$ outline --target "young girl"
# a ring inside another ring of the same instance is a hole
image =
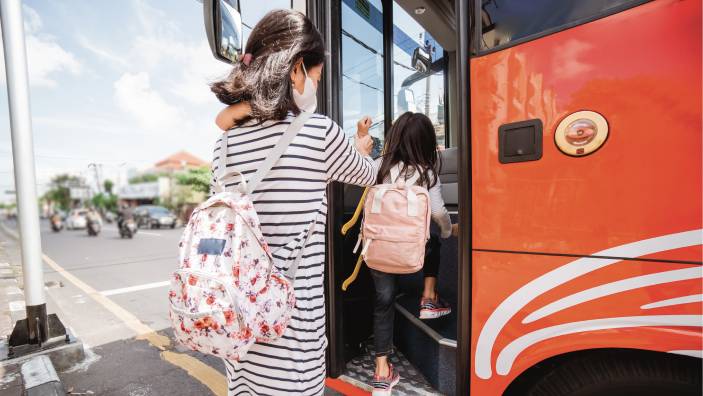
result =
[[[400,177],[408,179],[419,171],[419,178],[416,184],[429,190],[432,219],[440,226],[442,239],[457,234],[457,225],[452,225],[441,194],[441,186],[438,174],[441,166],[437,149],[437,142],[434,128],[429,118],[423,114],[408,112],[400,116],[393,124],[387,136],[386,153],[376,161],[381,162],[376,183],[390,183],[390,170],[398,164],[400,168]],[[399,376],[387,359],[392,349],[395,292],[398,275],[380,272],[370,269],[376,291],[376,299],[374,311],[374,329],[376,368],[373,384],[373,396],[390,395],[392,388],[399,382]],[[439,239],[433,234],[428,242],[423,272],[424,276],[424,289],[420,305],[420,319],[430,319],[445,316],[451,312],[449,305],[440,299],[436,291],[436,286],[439,262]]]

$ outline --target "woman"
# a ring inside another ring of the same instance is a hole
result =
[[[360,185],[374,184],[377,170],[369,156],[372,142],[368,135],[358,141],[364,156],[355,150],[335,123],[325,116],[313,115],[296,136],[283,156],[251,194],[264,236],[274,252],[275,264],[284,271],[302,248],[303,253],[294,284],[297,303],[292,319],[283,337],[272,343],[257,343],[240,362],[226,361],[229,395],[249,394],[254,395],[321,395],[324,391],[326,347],[324,289],[325,226],[327,207],[325,192],[328,181],[338,181]],[[223,135],[228,141],[227,167],[240,172],[246,177],[251,177],[299,111],[314,112],[316,105],[316,88],[320,79],[325,55],[321,35],[303,14],[290,10],[277,10],[269,13],[254,27],[248,39],[242,61],[236,64],[227,79],[212,84],[212,90],[221,102],[232,106],[222,114],[236,119],[236,126]],[[219,174],[216,164],[221,155],[219,139],[214,153],[213,170],[215,175]],[[239,184],[239,176],[223,181],[230,188]],[[301,247],[309,229],[315,223],[314,230],[306,245]]]

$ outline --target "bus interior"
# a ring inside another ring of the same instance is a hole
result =
[[[343,0],[341,4],[341,124],[349,137],[356,132],[356,122],[361,116],[370,115],[374,122],[371,131],[378,153],[390,121],[407,111],[425,113],[434,123],[442,162],[440,177],[444,201],[454,224],[458,221],[457,129],[456,70],[456,37],[453,1],[402,0],[362,2]],[[453,394],[455,390],[457,331],[457,238],[442,239],[437,287],[438,294],[453,307],[450,315],[432,320],[419,320],[419,305],[423,287],[423,272],[400,276],[397,289],[394,335],[395,350],[390,359],[399,372],[402,379],[396,389],[403,394]],[[351,219],[364,189],[353,186],[343,186],[343,217],[332,224],[336,250],[340,250],[338,268],[331,272],[339,311],[331,313],[329,320],[336,322],[342,333],[342,338],[332,350],[332,376],[341,375],[343,379],[358,385],[371,383],[374,371],[373,328],[374,286],[367,267],[363,266],[356,280],[343,292],[340,285],[351,274],[358,257],[352,252],[358,236],[360,221],[343,237],[337,227]],[[392,40],[392,66],[384,65],[384,49],[391,47],[387,40]],[[431,224],[431,232],[439,234],[436,224]],[[382,26],[392,20],[392,28]]]

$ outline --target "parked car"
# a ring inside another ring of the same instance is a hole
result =
[[[67,230],[85,229],[87,224],[87,218],[86,220],[87,210],[85,209],[72,209],[69,213],[65,221],[65,226]]]
[[[137,207],[134,211],[134,216],[137,223],[138,227],[159,228],[166,227],[175,228],[176,224],[176,216],[166,208],[160,206],[150,205],[143,205]]]

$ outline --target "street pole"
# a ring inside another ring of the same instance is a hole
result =
[[[12,149],[18,213],[18,220],[24,283],[24,290],[27,319],[17,323],[10,340],[10,345],[40,344],[48,339],[50,331],[47,316],[44,288],[43,269],[41,243],[31,122],[28,77],[21,0],[0,0],[0,18],[2,30],[11,131]]]

